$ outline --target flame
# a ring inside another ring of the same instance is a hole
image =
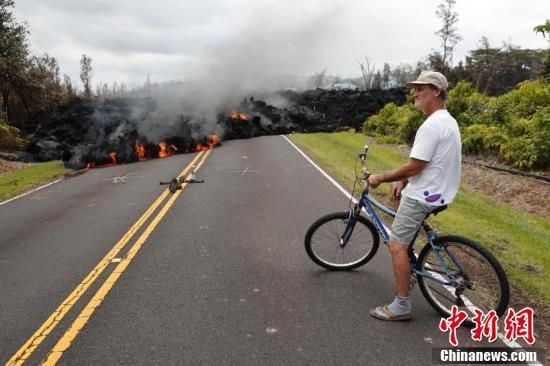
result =
[[[159,155],[158,153],[159,158],[162,158],[174,155],[174,151],[175,151],[179,150],[173,145],[169,145],[164,142],[160,142],[158,145],[159,147]]]
[[[163,141],[158,144],[159,151],[157,157],[162,158],[174,155],[176,152],[183,153],[187,153],[211,149],[220,144],[221,138],[214,134],[210,134],[194,147],[182,146],[179,147],[174,144],[169,144]],[[104,155],[99,161],[86,162],[86,169],[106,167],[114,166],[120,164],[117,160],[117,152],[112,151],[107,153],[107,156]],[[135,140],[134,149],[135,155],[140,162],[152,158],[146,149],[146,146]],[[78,165],[82,161],[81,157],[79,155],[76,159]]]
[[[111,152],[107,154],[109,155],[107,156],[109,156],[111,160],[113,165],[117,165],[117,161],[116,160],[117,153],[115,152]]]
[[[136,141],[135,146],[135,152],[137,156],[139,161],[143,161],[146,160],[145,154],[146,152],[144,145],[143,145]]]
[[[220,143],[220,139],[217,135],[213,134],[209,135],[209,137],[210,141],[209,142],[209,148],[213,148],[214,147]]]
[[[230,118],[233,120],[247,121],[248,120],[248,116],[244,113],[240,113],[234,110],[230,113]]]
[[[86,163],[86,169],[96,168],[105,167],[109,167],[113,166],[118,165],[117,159],[117,153],[113,151],[108,153],[107,154],[107,155],[111,161],[110,163],[98,163],[94,161]]]
[[[206,143],[200,143],[198,144],[190,150],[186,148],[185,152],[200,151],[211,149],[218,145],[220,143],[220,139],[217,135],[213,134],[210,134],[208,140]]]

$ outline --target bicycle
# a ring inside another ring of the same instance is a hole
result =
[[[446,205],[437,208],[427,215],[408,247],[408,251],[411,267],[411,289],[417,281],[423,295],[434,309],[444,317],[451,316],[451,307],[455,305],[468,313],[468,319],[462,324],[470,328],[475,325],[472,319],[475,315],[476,308],[486,313],[493,309],[499,317],[504,314],[509,302],[510,291],[507,277],[502,267],[493,255],[478,243],[468,238],[454,235],[439,236],[426,221],[430,214],[436,215],[446,209]],[[343,212],[331,213],[320,218],[311,225],[305,236],[305,248],[308,255],[315,263],[329,270],[350,270],[358,268],[371,260],[379,249],[380,236],[387,245],[389,241],[389,230],[382,222],[374,210],[373,205],[388,216],[395,217],[396,213],[383,205],[369,194],[368,173],[366,166],[368,146],[357,157],[355,165],[356,178],[348,209]],[[426,233],[427,243],[417,256],[414,250],[414,245],[421,229]],[[359,200],[352,206],[354,194],[358,183],[364,187]],[[357,158],[362,164],[361,175],[357,175]],[[361,212],[365,212],[368,217],[360,216]]]

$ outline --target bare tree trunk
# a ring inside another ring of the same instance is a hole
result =
[[[363,79],[365,86],[365,90],[367,90],[371,88],[375,65],[374,63],[371,68],[370,61],[370,60],[366,55],[365,58],[365,63],[359,62],[358,62],[360,67]]]
[[[5,117],[5,121],[9,123],[9,89],[7,89],[2,91],[2,105],[0,105],[1,108],[0,113],[0,117],[6,116]]]

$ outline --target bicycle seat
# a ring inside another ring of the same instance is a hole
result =
[[[442,205],[444,206],[440,206],[435,209],[431,212],[429,213],[431,214],[435,215],[434,216],[443,211],[449,206],[445,205]]]

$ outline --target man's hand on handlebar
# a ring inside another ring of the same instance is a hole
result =
[[[369,186],[373,188],[377,188],[382,182],[383,184],[382,175],[370,175],[368,179]]]

